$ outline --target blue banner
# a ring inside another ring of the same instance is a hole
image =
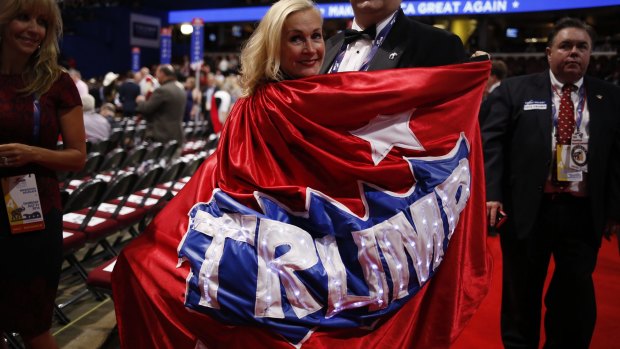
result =
[[[620,0],[591,0],[587,1],[577,0],[548,0],[544,1],[534,0],[489,0],[485,1],[478,0],[474,1],[403,1],[401,6],[407,16],[452,15],[508,14],[516,13],[550,11],[620,5]],[[265,6],[255,7],[186,10],[174,11],[169,12],[169,23],[173,24],[187,22],[191,22],[193,18],[199,17],[209,22],[224,22],[257,21],[261,19],[270,7]],[[336,18],[353,18],[353,12],[349,2],[328,4],[317,4],[322,14],[325,19]]]
[[[170,64],[171,60],[172,38],[171,39],[172,33],[172,29],[169,27],[161,29],[160,42],[160,64]]]
[[[191,22],[193,27],[193,30],[191,38],[191,48],[190,59],[192,69],[197,70],[201,66],[203,62],[204,52],[204,23],[203,19],[199,18],[193,18]]]
[[[138,47],[133,47],[132,50],[132,65],[131,67],[132,71],[136,72],[140,70],[140,48]]]

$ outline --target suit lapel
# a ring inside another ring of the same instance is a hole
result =
[[[377,70],[390,69],[398,67],[405,49],[411,39],[407,36],[415,36],[408,27],[407,22],[408,20],[401,9],[397,12],[396,20],[393,26],[384,41],[378,49],[369,66],[369,71]]]
[[[330,69],[344,42],[344,30],[335,34],[333,38],[328,41],[334,44],[330,47],[328,47],[324,57],[324,62],[320,70],[320,74],[326,74]]]
[[[551,138],[553,123],[553,103],[551,93],[551,84],[548,69],[538,75],[534,81],[537,86],[535,87],[534,91],[541,91],[539,97],[548,104],[548,108],[540,111],[540,115],[538,115],[537,119],[540,132],[545,145],[548,145],[548,149],[551,150]]]

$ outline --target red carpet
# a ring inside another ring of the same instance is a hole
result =
[[[600,251],[597,265],[594,275],[598,312],[597,322],[590,349],[620,349],[620,258],[617,239],[610,241],[604,240]],[[452,347],[454,349],[502,348],[499,325],[501,297],[501,272],[502,266],[500,245],[498,237],[491,237],[487,239],[489,249],[493,256],[493,275],[490,291],[471,321]]]

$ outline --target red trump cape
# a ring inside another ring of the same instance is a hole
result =
[[[430,68],[412,68],[370,72],[340,73],[266,84],[251,96],[237,100],[225,124],[217,150],[201,166],[186,185],[153,220],[146,230],[121,252],[113,272],[113,294],[122,348],[326,348],[449,348],[487,293],[491,271],[485,241],[486,218],[483,163],[477,113],[490,68],[489,61]]]

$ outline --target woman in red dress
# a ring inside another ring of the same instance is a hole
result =
[[[57,63],[59,35],[63,32],[60,11],[55,0],[1,0],[0,5],[0,179],[3,183],[3,198],[0,202],[0,335],[5,332],[18,332],[28,348],[58,348],[50,330],[62,259],[62,209],[56,174],[57,170],[78,170],[83,166],[85,159],[85,138],[80,97],[70,77]],[[31,195],[17,207],[8,183],[27,182],[30,189],[36,186],[38,197]],[[56,144],[59,134],[63,137],[64,149],[56,150]],[[0,349],[7,346],[0,337]],[[34,217],[36,223],[23,224]],[[36,213],[28,212],[34,208]]]

